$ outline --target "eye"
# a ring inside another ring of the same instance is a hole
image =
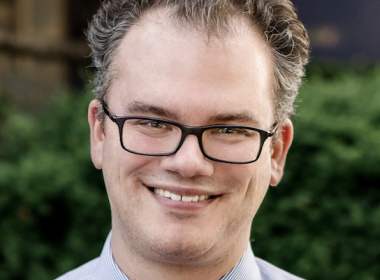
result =
[[[249,132],[246,130],[241,128],[237,128],[223,127],[224,128],[220,128],[215,132],[218,133],[224,134],[239,135],[249,135]]]
[[[146,125],[150,126],[154,128],[167,128],[167,127],[166,123],[157,121],[150,120],[152,121],[147,121]]]
[[[149,129],[150,130],[157,130],[164,131],[162,130],[168,131],[172,130],[172,126],[170,124],[157,120],[149,120],[141,119],[135,122],[135,126],[145,130]]]

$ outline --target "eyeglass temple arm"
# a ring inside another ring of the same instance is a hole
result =
[[[116,116],[114,114],[110,113],[107,105],[105,101],[103,100],[101,100],[102,107],[105,113],[112,121],[116,121]]]
[[[276,132],[278,128],[280,125],[280,123],[276,123],[278,122],[274,123],[273,127],[274,126],[275,127],[271,130],[266,132],[268,132],[268,137],[269,137],[273,136]]]

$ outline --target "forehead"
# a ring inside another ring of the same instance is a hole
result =
[[[147,103],[167,107],[173,110],[181,111],[182,118],[193,117],[194,112],[203,112],[199,117],[208,111],[208,115],[217,114],[227,110],[236,113],[252,111],[254,115],[261,115],[263,119],[268,118],[273,114],[273,103],[271,95],[272,67],[271,57],[263,39],[258,35],[252,27],[241,19],[235,19],[233,28],[222,36],[208,37],[195,28],[191,28],[189,24],[184,25],[176,24],[163,12],[154,12],[147,15],[141,22],[130,29],[122,41],[113,62],[113,76],[108,95],[108,99],[117,99],[118,104],[133,102]]]

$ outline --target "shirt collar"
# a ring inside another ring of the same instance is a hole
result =
[[[107,238],[100,257],[96,271],[96,279],[119,280],[130,280],[120,269],[114,260],[112,253],[111,244],[111,236],[112,232],[111,231]],[[223,276],[220,280],[261,280],[260,272],[257,264],[252,250],[249,243],[243,256],[234,268],[230,272]]]
[[[250,244],[248,242],[248,245],[243,256],[234,268],[228,273],[219,280],[261,280],[261,277],[259,268],[257,264]]]

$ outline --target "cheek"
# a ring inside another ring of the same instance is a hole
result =
[[[270,178],[271,172],[271,162],[269,153],[267,154],[262,154],[258,161],[250,164],[242,165],[231,165],[218,172],[215,172],[215,174],[221,174],[221,180],[227,183],[232,190],[239,193],[244,197],[251,196],[252,193],[261,192],[261,190],[266,189],[269,185]]]
[[[228,184],[235,196],[236,201],[235,201],[237,209],[243,209],[243,211],[251,216],[254,215],[261,204],[264,197],[268,189],[271,175],[270,162],[270,155],[269,150],[260,156],[259,160],[253,163],[245,165],[233,165],[222,172],[223,178]]]
[[[108,123],[106,127],[106,135],[104,140],[103,155],[103,170],[104,176],[113,180],[114,181],[119,181],[124,179],[122,178],[132,173],[146,163],[150,158],[133,154],[126,151],[122,148],[119,137],[119,133],[116,125]]]
[[[220,219],[225,221],[226,229],[225,233],[228,238],[232,237],[237,239],[242,238],[246,238],[250,231],[252,221],[265,195],[269,185],[269,177],[267,171],[259,166],[255,163],[247,165],[234,165],[221,172],[222,176],[221,180],[224,181],[229,189],[229,195],[226,196],[226,208]]]
[[[136,184],[132,182],[137,169],[146,164],[147,159],[144,157],[132,154],[122,149],[117,135],[112,135],[108,132],[104,142],[103,157],[103,175],[111,206],[120,207],[132,196],[136,188]]]
[[[257,166],[251,168],[255,171],[251,171],[253,175],[247,192],[247,199],[250,199],[252,204],[252,210],[255,215],[264,198],[269,187],[271,176],[271,159],[269,149],[268,149],[262,154],[257,162],[252,164]]]
[[[113,155],[113,157],[109,154],[110,160],[103,170],[105,183],[109,199],[112,216],[112,222],[114,230],[128,233],[128,238],[132,238],[130,230],[131,229],[141,228],[142,219],[136,219],[142,215],[143,209],[147,209],[149,205],[143,200],[145,188],[143,187],[138,179],[138,175],[147,163],[147,159],[145,157],[134,155],[122,150],[122,151]]]

